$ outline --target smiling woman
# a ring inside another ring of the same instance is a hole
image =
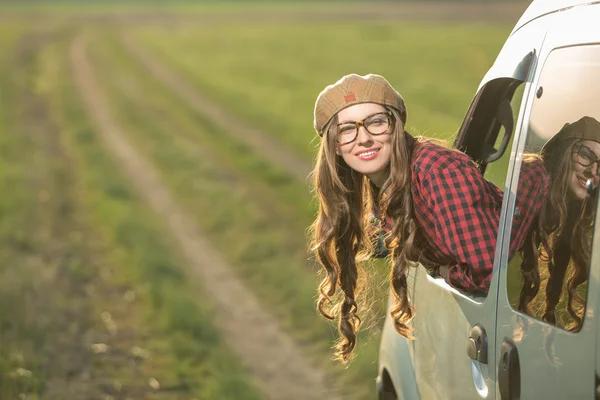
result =
[[[487,293],[490,283],[502,196],[502,191],[484,178],[473,161],[465,154],[447,147],[441,142],[410,135],[405,129],[407,113],[403,97],[381,76],[372,74],[364,76],[352,74],[325,88],[316,100],[314,127],[322,139],[313,174],[315,191],[319,201],[318,215],[312,227],[312,248],[325,270],[325,276],[319,287],[318,311],[329,320],[339,313],[339,330],[343,337],[336,349],[336,356],[343,361],[348,360],[356,344],[356,332],[360,325],[356,292],[361,287],[358,266],[364,257],[373,254],[374,240],[382,227],[386,234],[386,244],[392,251],[391,284],[396,302],[391,311],[396,330],[405,337],[413,337],[409,323],[415,314],[407,293],[407,268],[419,261],[433,274],[442,277],[455,288],[473,293]],[[517,204],[535,214],[540,206],[534,200],[545,193],[547,179],[540,159],[533,159],[523,170],[522,178],[531,190],[517,199]],[[521,247],[524,235],[520,234],[510,243],[513,252]],[[334,306],[332,300],[339,287],[343,297]],[[373,224],[373,212],[377,215],[382,224]],[[517,230],[527,231],[528,224],[522,224]]]
[[[373,103],[362,103],[353,105],[340,111],[338,115],[339,124],[337,125],[339,133],[338,138],[339,147],[338,151],[349,167],[368,176],[377,186],[381,187],[386,179],[385,168],[390,159],[391,137],[388,133],[391,126],[392,113],[386,110],[384,106]],[[361,125],[365,129],[360,129]]]
[[[523,282],[516,309],[566,329],[576,331],[581,328],[585,305],[585,294],[591,251],[592,230],[598,194],[597,189],[600,183],[600,122],[590,116],[584,116],[576,121],[565,124],[557,134],[543,146],[540,156],[543,160],[551,182],[549,194],[544,200],[540,213],[537,217],[525,249],[520,267]],[[542,280],[544,280],[543,299],[538,295]],[[563,302],[562,310],[557,307],[561,297],[566,297]],[[509,264],[509,268],[516,268],[515,264]],[[567,296],[561,295],[564,289]],[[547,268],[540,269],[541,264]]]

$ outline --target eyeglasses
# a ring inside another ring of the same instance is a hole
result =
[[[590,149],[590,148],[583,144],[579,144],[577,148],[576,155],[576,162],[585,167],[589,167],[597,163],[600,169],[600,160],[594,151]]]
[[[337,141],[342,145],[348,144],[356,140],[360,126],[363,126],[368,133],[372,135],[381,135],[389,132],[392,122],[392,113],[388,111],[389,112],[382,112],[371,115],[360,121],[351,121],[342,123],[337,125],[338,129]]]

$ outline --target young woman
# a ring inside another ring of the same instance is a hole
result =
[[[541,313],[541,318],[553,324],[557,323],[555,309],[560,299],[567,270],[571,264],[571,273],[566,283],[567,297],[566,308],[573,321],[562,327],[572,330],[578,330],[581,326],[584,301],[577,293],[577,288],[587,280],[591,246],[593,220],[595,213],[597,193],[596,189],[600,183],[600,122],[587,116],[565,126],[542,148],[541,156],[550,178],[550,191],[532,228],[529,240],[524,248],[523,261],[521,267],[523,282],[518,308],[527,313],[534,314]],[[545,310],[530,310],[529,305],[538,292],[540,285],[539,261],[547,264],[548,278],[545,291],[546,301]],[[565,324],[565,320],[558,323]]]
[[[389,234],[387,240],[391,253],[392,267],[390,279],[396,302],[391,312],[397,331],[405,337],[413,337],[409,324],[415,313],[407,294],[407,269],[418,262],[443,277],[451,285],[464,291],[486,293],[490,284],[502,196],[502,192],[484,178],[469,157],[438,142],[420,137],[415,138],[405,131],[407,112],[402,96],[383,77],[376,75],[361,76],[352,74],[325,88],[317,98],[314,113],[314,126],[321,140],[313,175],[315,192],[319,202],[318,214],[312,228],[312,248],[326,273],[319,287],[318,311],[329,320],[339,315],[338,327],[342,337],[335,350],[339,360],[347,361],[356,344],[356,332],[360,325],[356,295],[359,284],[358,263],[373,252],[373,240],[379,227],[373,226],[371,214],[374,208],[380,210]],[[539,160],[530,164],[522,178],[531,189],[516,200],[521,208],[535,214],[540,207],[535,200],[547,189],[543,167]],[[522,233],[510,244],[513,253],[520,248],[532,218],[526,217],[516,230]],[[341,299],[333,304],[337,288],[341,289]]]

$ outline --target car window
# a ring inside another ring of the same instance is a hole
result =
[[[598,186],[600,182],[600,86],[597,76],[600,71],[600,45],[590,45],[557,49],[551,52],[545,62],[536,88],[527,130],[525,149],[519,162],[520,173],[511,228],[511,242],[518,242],[520,247],[511,250],[510,260],[507,271],[507,293],[511,306],[518,311],[569,331],[579,331],[584,321],[592,238],[595,227]],[[524,233],[522,226],[531,226]]]
[[[472,102],[454,143],[455,147],[463,151],[473,159],[487,179],[500,188],[504,188],[513,136],[520,111],[525,88],[525,84],[535,59],[535,51],[531,51],[525,55],[515,67],[512,76],[499,77],[486,82],[477,93]]]

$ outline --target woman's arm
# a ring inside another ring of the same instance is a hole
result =
[[[497,193],[492,192],[479,171],[470,163],[459,163],[447,162],[430,169],[426,176],[421,181],[421,187],[424,209],[416,205],[416,212],[425,220],[423,226],[424,233],[430,236],[443,253],[450,255],[455,259],[455,263],[448,265],[446,280],[454,287],[470,292],[487,292],[490,285],[501,201]]]
[[[442,168],[431,169],[422,181],[423,196],[429,196],[431,211],[430,216],[434,234],[450,254],[455,258],[456,262],[440,269],[440,274],[454,287],[471,292],[488,292],[491,279],[500,211],[502,203],[502,193],[482,176],[475,166],[469,163],[460,164],[450,162]],[[518,188],[510,245],[510,258],[520,249],[524,242],[524,237],[540,209],[548,190],[548,177],[540,160],[533,160],[522,164]]]

